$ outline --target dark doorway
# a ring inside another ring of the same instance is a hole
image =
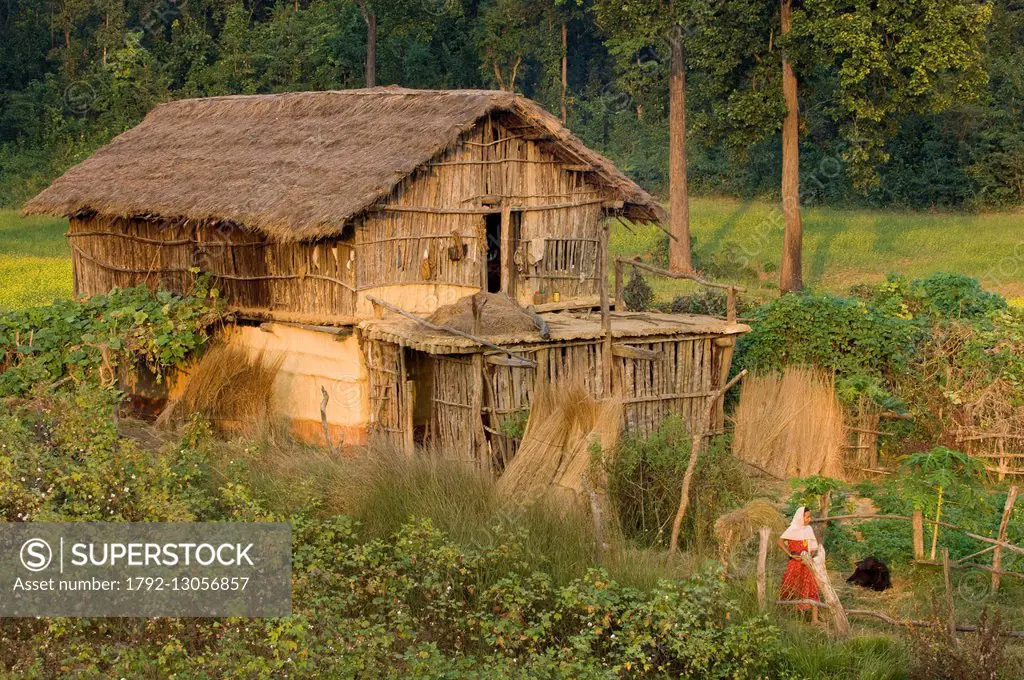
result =
[[[501,277],[502,261],[501,244],[502,240],[501,227],[501,213],[496,213],[486,214],[487,270],[487,292],[496,293],[501,291]]]

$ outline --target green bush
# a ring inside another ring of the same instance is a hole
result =
[[[36,385],[53,383],[66,377],[75,382],[114,384],[121,366],[144,365],[158,376],[207,342],[209,328],[220,316],[214,303],[217,291],[208,289],[206,278],[200,278],[190,295],[182,297],[163,290],[154,293],[144,286],[113,290],[106,295],[95,296],[83,302],[60,300],[48,306],[0,314],[0,395],[23,394]]]
[[[871,304],[827,294],[802,293],[785,295],[757,309],[750,323],[752,331],[741,338],[737,350],[737,367],[763,371],[779,370],[790,364],[814,365],[842,376],[864,375],[879,378],[889,378],[907,366],[921,332],[916,325]]]
[[[609,477],[610,494],[625,536],[644,545],[664,547],[668,542],[671,524],[679,504],[682,481],[690,454],[691,440],[681,417],[673,415],[665,419],[657,430],[647,436],[626,434],[612,459]],[[692,484],[689,508],[681,530],[681,543],[690,549],[707,550],[714,546],[713,524],[718,517],[749,499],[752,493],[749,480],[741,463],[731,455],[727,438],[714,438],[698,460]]]
[[[642,311],[648,309],[653,304],[655,296],[653,290],[640,271],[637,267],[633,267],[630,279],[623,289],[623,299],[628,310],[635,311]]]

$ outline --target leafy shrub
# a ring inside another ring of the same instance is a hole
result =
[[[951,636],[941,616],[935,615],[932,626],[912,628],[910,634],[912,663],[910,674],[911,680],[997,680],[1004,678],[1019,677],[1016,673],[1018,668],[1011,669],[1006,657],[1006,643],[1001,617],[998,611],[991,614],[987,609],[982,612],[978,624],[978,631],[975,635],[958,638]]]
[[[655,296],[653,290],[637,267],[633,267],[630,279],[623,289],[623,299],[628,310],[635,311],[642,311],[647,309],[652,305]]]
[[[814,365],[842,376],[864,375],[877,378],[889,377],[906,367],[912,355],[914,345],[921,332],[913,323],[863,302],[827,294],[821,295],[805,293],[785,295],[757,309],[751,322],[752,331],[741,338],[738,347],[737,366],[753,370],[779,370],[790,364]]]
[[[36,384],[56,382],[65,376],[76,382],[114,384],[120,366],[145,365],[158,376],[204,344],[208,337],[208,329],[219,317],[218,310],[208,302],[208,295],[216,300],[216,290],[208,291],[206,279],[200,278],[191,294],[183,298],[162,290],[154,293],[144,286],[113,290],[107,295],[94,296],[83,302],[60,300],[48,306],[11,312],[0,316],[0,395],[23,394]]]
[[[663,546],[667,544],[671,523],[678,508],[683,476],[688,463],[691,441],[681,417],[673,415],[665,419],[657,430],[647,436],[625,435],[612,460],[610,474],[610,492],[623,531],[627,537],[646,545]],[[689,508],[681,532],[681,541],[692,548],[709,548],[714,540],[713,527],[715,520],[724,513],[748,500],[752,493],[749,482],[741,463],[731,455],[726,438],[714,438],[698,460],[692,484]]]

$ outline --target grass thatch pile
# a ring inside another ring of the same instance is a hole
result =
[[[592,491],[596,493],[605,487],[603,466],[594,464],[594,452],[611,451],[617,442],[621,420],[621,404],[615,400],[596,401],[582,385],[554,384],[535,393],[529,420],[518,451],[499,479],[497,485],[498,492],[505,498],[521,503],[527,503],[551,491],[577,498]]]
[[[483,335],[502,335],[520,333],[532,333],[537,330],[534,318],[524,310],[506,294],[478,293],[471,296],[467,296],[451,304],[440,307],[427,319],[432,323],[458,329],[466,333],[479,333]],[[473,306],[475,300],[480,313],[479,330],[473,315]]]
[[[737,457],[779,478],[805,477],[813,474],[843,479],[842,449],[845,441],[843,410],[836,396],[833,378],[819,370],[801,367],[789,367],[781,374],[751,375],[744,381],[739,403],[735,411],[734,452]]]
[[[782,532],[786,526],[786,520],[773,502],[766,499],[753,499],[743,506],[723,515],[715,522],[714,530],[723,562],[727,561],[732,549],[753,537],[763,527],[767,527],[776,535]]]
[[[259,436],[272,420],[275,383],[284,355],[269,358],[260,353],[253,355],[240,348],[217,344],[209,349],[191,372],[183,394],[169,404],[158,420],[162,424],[180,421],[193,414],[202,414],[218,428],[251,436]]]

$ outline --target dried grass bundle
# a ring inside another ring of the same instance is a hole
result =
[[[842,450],[845,440],[843,409],[835,394],[834,379],[823,371],[802,367],[789,367],[781,374],[752,375],[745,380],[735,413],[734,452],[737,457],[779,478],[803,477],[814,475],[843,478]]]
[[[273,414],[274,385],[283,360],[283,355],[267,359],[262,352],[252,355],[243,349],[217,343],[209,349],[192,371],[182,396],[167,407],[157,421],[164,424],[181,420],[194,413],[202,414],[218,427],[250,435],[257,435],[264,431]]]
[[[554,488],[559,493],[577,497],[586,492],[605,488],[604,471],[592,470],[592,451],[595,444],[602,451],[611,451],[616,444],[621,425],[622,405],[616,400],[596,401],[581,384],[553,384],[534,395],[531,412],[519,450],[497,482],[497,490],[504,498],[526,504]]]
[[[765,499],[753,499],[743,506],[720,517],[716,521],[714,527],[715,536],[719,543],[721,553],[724,557],[728,556],[733,547],[742,543],[757,534],[759,529],[767,526],[773,533],[778,534],[786,527],[786,520],[773,503]]]

